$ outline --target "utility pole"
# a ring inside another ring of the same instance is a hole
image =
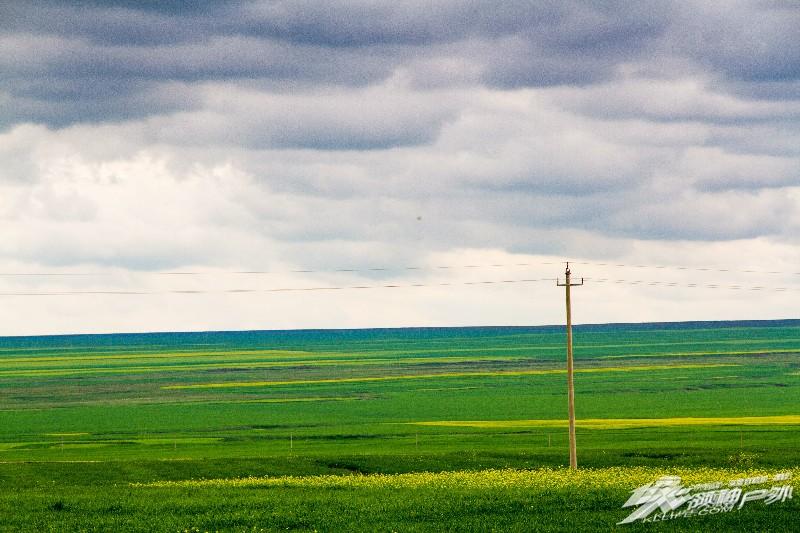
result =
[[[575,427],[574,396],[573,371],[573,351],[572,328],[571,305],[571,287],[583,285],[585,279],[581,278],[581,283],[571,283],[571,272],[569,268],[569,264],[567,261],[565,275],[565,283],[561,283],[557,280],[557,286],[564,286],[566,294],[566,323],[567,345],[567,364],[568,398],[569,434],[570,467],[573,471],[577,469],[577,461]]]

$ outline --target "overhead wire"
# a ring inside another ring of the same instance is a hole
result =
[[[490,280],[455,282],[425,283],[390,284],[335,286],[290,287],[270,288],[203,289],[127,290],[87,290],[65,291],[22,291],[0,292],[0,297],[23,296],[67,296],[90,295],[122,295],[126,296],[180,294],[221,294],[254,293],[303,292],[324,291],[415,288],[424,287],[438,287],[534,283],[547,281],[554,282],[557,278],[539,278],[529,279]]]
[[[537,278],[452,282],[434,282],[395,284],[391,283],[364,285],[346,285],[264,288],[120,290],[110,289],[19,291],[0,291],[0,297],[23,296],[137,295],[178,294],[213,294],[300,292],[405,288],[529,283],[547,281],[558,281],[557,278]],[[466,264],[356,268],[311,269],[299,269],[280,271],[254,270],[218,270],[204,271],[200,270],[172,271],[122,271],[136,275],[173,276],[208,276],[229,274],[240,275],[297,274],[352,273],[415,271],[441,271],[448,270],[547,266],[563,264],[567,261],[530,261],[512,263]],[[615,279],[604,277],[583,277],[584,280],[602,284],[644,285],[653,287],[718,289],[750,291],[772,291],[777,292],[800,291],[799,287],[747,286],[736,284],[708,283],[684,283],[660,280],[647,280]],[[698,267],[679,265],[654,265],[594,262],[590,261],[568,261],[573,265],[614,268],[649,269],[727,273],[800,275],[800,272],[768,270]],[[120,271],[100,272],[0,272],[0,277],[105,277],[117,275]]]
[[[124,273],[145,276],[202,276],[225,275],[273,275],[323,273],[353,273],[450,270],[465,269],[502,268],[563,265],[566,261],[529,261],[516,263],[460,264],[422,266],[395,266],[348,268],[319,268],[274,270],[192,270],[132,271],[133,270],[94,272],[62,272],[52,271],[30,272],[0,272],[0,277],[91,277],[112,276]],[[743,269],[678,265],[636,264],[584,261],[568,261],[574,265],[616,268],[669,270],[701,272],[749,274],[783,275],[800,276],[800,271],[763,270],[755,269]]]
[[[601,278],[585,277],[582,279],[598,283],[620,284],[633,285],[642,285],[675,288],[691,288],[714,289],[754,291],[773,291],[777,292],[800,291],[800,287],[782,287],[760,286],[745,286],[734,284],[727,285],[723,284],[684,283],[653,280],[635,280],[619,279]]]
[[[433,266],[410,266],[351,268],[309,269],[296,269],[272,271],[264,270],[222,270],[156,271],[133,271],[127,270],[123,272],[137,275],[162,276],[184,276],[229,275],[274,275],[320,273],[357,273],[407,271],[424,271],[462,269],[501,268],[543,266],[549,266],[563,264],[564,262],[542,261],[538,262],[514,263],[431,265]],[[107,272],[61,272],[50,271],[46,272],[0,272],[0,277],[46,277],[73,276],[77,277],[108,276],[118,275],[120,272],[111,271]]]
[[[164,295],[220,294],[303,292],[388,289],[396,289],[491,285],[501,285],[547,282],[557,282],[558,278],[542,278],[487,280],[452,282],[439,282],[392,284],[354,285],[294,287],[260,288],[204,289],[167,289],[145,290],[76,290],[54,291],[12,291],[0,292],[0,297],[60,296],[111,295],[131,296]],[[686,283],[658,280],[639,280],[590,277],[581,277],[582,280],[600,284],[608,284],[670,288],[711,289],[750,291],[794,292],[800,291],[800,287],[786,287],[755,285],[749,286],[734,284],[702,283]]]
[[[581,261],[570,261],[570,263],[576,265],[605,267],[620,268],[653,269],[663,270],[666,269],[686,271],[722,273],[751,274],[786,275],[800,275],[800,272],[769,270],[745,269],[724,268],[710,267],[695,267],[680,265],[654,265],[638,264],[608,263]]]

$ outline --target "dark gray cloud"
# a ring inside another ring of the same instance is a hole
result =
[[[799,15],[789,4],[741,2],[734,7],[713,7],[685,2],[527,2],[456,1],[383,3],[338,0],[330,2],[290,1],[184,3],[180,2],[7,2],[0,10],[1,90],[8,95],[16,112],[2,123],[30,120],[57,126],[84,121],[112,121],[185,109],[184,101],[156,100],[149,110],[139,104],[162,84],[176,82],[266,80],[287,91],[301,85],[364,86],[379,83],[401,70],[424,80],[435,76],[440,84],[465,82],[499,88],[589,85],[616,79],[624,69],[647,64],[693,64],[723,76],[742,97],[794,98],[800,69],[800,40],[795,38]],[[87,98],[100,103],[96,108],[86,105]]]
[[[736,153],[782,157],[792,157],[796,159],[800,157],[800,125],[795,121],[778,121],[771,123],[750,125],[746,128],[734,125],[712,128],[705,145],[720,147]]]
[[[11,30],[66,35],[81,35],[96,43],[152,44],[191,41],[222,35],[244,35],[278,39],[288,42],[338,48],[393,44],[422,45],[459,40],[471,36],[499,36],[521,31],[533,25],[555,24],[563,18],[565,9],[561,2],[507,2],[501,5],[484,0],[469,2],[444,1],[432,2],[409,1],[398,4],[333,0],[329,2],[268,0],[251,2],[172,3],[122,2],[86,2],[81,5],[71,2],[34,2],[14,4],[6,7],[4,20],[0,26]]]
[[[3,7],[0,28],[8,32],[79,37],[98,45],[114,45],[141,46],[179,43],[206,40],[212,33],[213,20],[229,16],[221,3],[201,9],[195,2],[181,2],[185,7],[182,11],[177,4],[168,9],[168,3],[122,2],[87,2],[82,4],[74,2],[15,2]]]
[[[189,110],[197,107],[197,95],[184,84],[139,82],[127,79],[87,78],[78,80],[50,79],[29,79],[18,84],[25,88],[9,98],[10,102],[6,111],[0,115],[0,128],[12,126],[17,123],[30,122],[47,125],[57,128],[82,123],[98,123],[131,120],[162,113]]]
[[[605,221],[610,224],[609,233],[638,239],[703,241],[708,242],[753,239],[769,235],[781,235],[786,228],[786,221],[790,219],[796,209],[795,203],[781,192],[765,194],[757,191],[735,191],[722,194],[699,193],[691,190],[668,200],[654,198],[635,209],[621,209],[609,214]]]
[[[674,49],[723,74],[727,79],[761,82],[782,82],[800,79],[800,41],[797,37],[800,24],[800,12],[796,2],[761,2],[757,1],[729,3],[699,2],[678,3],[680,14],[670,44]]]
[[[800,99],[781,98],[776,100],[758,94],[743,94],[741,90],[731,94],[712,80],[688,76],[676,79],[643,78],[622,80],[585,87],[567,87],[555,93],[559,104],[566,108],[586,115],[604,119],[633,119],[666,122],[690,122],[694,121],[722,125],[730,124],[737,125],[783,122],[794,123],[800,116]]]
[[[147,124],[148,135],[157,141],[177,145],[236,145],[256,149],[270,149],[292,148],[326,150],[370,150],[429,144],[434,141],[443,125],[458,113],[458,98],[452,98],[448,101],[436,95],[420,95],[385,87],[350,91],[332,90],[307,94],[268,94],[235,86],[210,84],[204,88],[203,111],[183,113],[151,119]]]

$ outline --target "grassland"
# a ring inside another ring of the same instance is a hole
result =
[[[800,323],[588,327],[576,330],[576,394],[580,475],[566,473],[567,449],[563,332],[559,329],[509,328],[95,336],[0,339],[0,529],[11,530],[305,530],[610,530],[629,513],[621,507],[630,490],[663,474],[734,477],[745,472],[791,470],[800,473]],[[751,506],[738,513],[621,528],[627,530],[759,530],[794,525],[798,499],[768,508]]]

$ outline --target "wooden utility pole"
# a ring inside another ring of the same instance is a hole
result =
[[[565,283],[561,283],[557,281],[557,286],[565,286],[566,298],[566,323],[567,345],[567,370],[568,392],[569,439],[570,465],[571,470],[577,470],[577,461],[575,427],[574,395],[573,372],[573,351],[572,328],[571,305],[571,287],[583,285],[584,281],[582,277],[580,283],[571,283],[571,272],[569,268],[569,264],[567,261],[565,275]]]

